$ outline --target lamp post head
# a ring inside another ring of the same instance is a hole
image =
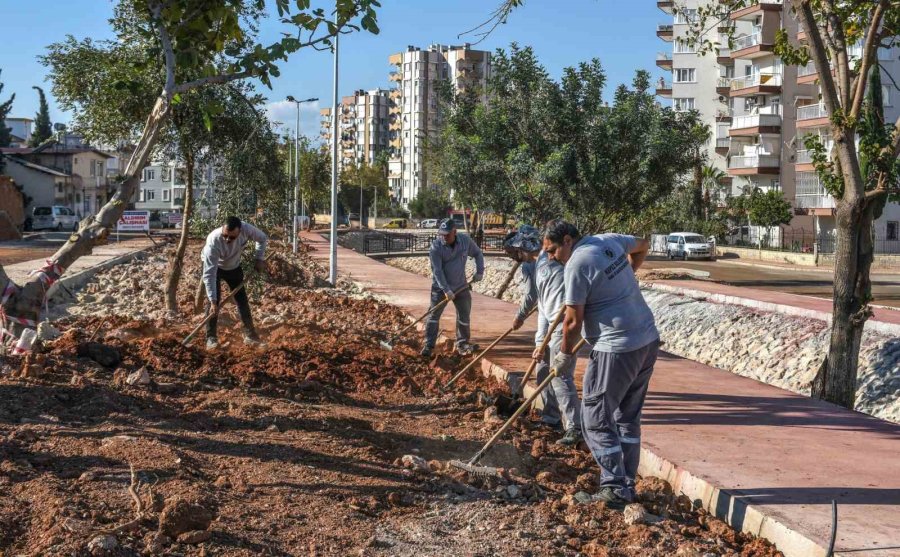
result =
[[[287,101],[292,102],[297,102],[295,98],[291,95],[288,95],[286,99]]]

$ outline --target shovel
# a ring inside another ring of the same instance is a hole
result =
[[[500,476],[500,469],[495,467],[476,465],[483,457],[497,442],[521,414],[523,414],[557,375],[557,370],[553,367],[545,379],[538,385],[536,389],[516,410],[513,414],[503,425],[473,457],[466,462],[458,460],[453,460],[448,463],[455,468],[465,471],[476,476],[488,477],[493,476]],[[577,353],[586,341],[582,339],[574,346],[573,355]]]
[[[517,409],[521,402],[521,393],[523,392],[525,384],[530,380],[532,374],[537,366],[538,360],[532,359],[531,363],[516,390],[508,397],[502,394],[498,395],[496,403],[499,414],[509,416]],[[554,331],[563,319],[565,314],[566,306],[563,306],[552,323],[549,327],[539,348],[541,354],[543,354],[547,347]]]
[[[468,364],[448,381],[448,383],[441,390],[448,390],[457,380],[477,363],[492,349],[515,330],[511,327],[488,346]],[[526,316],[526,318],[532,314],[535,310],[533,308]]]
[[[394,344],[401,335],[422,321],[427,317],[439,309],[444,307],[450,301],[450,297],[446,297],[440,302],[432,307],[420,317],[392,336],[389,341],[379,341],[380,346],[387,351],[393,351],[394,347]],[[456,296],[468,289],[473,285],[470,281],[469,283],[452,293]]]

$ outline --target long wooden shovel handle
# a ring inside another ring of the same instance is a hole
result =
[[[511,327],[489,345],[468,364],[448,381],[448,382],[443,388],[445,390],[452,386],[457,380],[477,363],[493,348],[515,330],[513,327]],[[532,309],[526,316],[526,318],[532,314],[536,309]]]
[[[564,318],[566,308],[565,304],[560,310],[545,335],[539,349],[540,353],[543,354],[547,347],[553,333]],[[538,361],[533,358],[523,377],[516,394],[523,392],[525,384],[529,381],[535,369]]]
[[[513,414],[493,436],[489,440],[482,449],[477,452],[468,463],[470,466],[476,464],[484,455],[502,436],[522,413],[526,411],[557,374],[557,370],[553,368],[545,379],[538,385],[536,389],[519,407]],[[586,340],[582,339],[574,346],[573,354],[577,354],[578,351],[584,344]]]
[[[396,333],[392,338],[397,338],[411,328],[423,320],[437,310],[447,305],[450,301],[449,297],[445,296],[443,300],[434,306],[433,306],[424,314],[419,318]],[[470,288],[472,283],[468,283],[454,292],[454,296],[455,296]]]

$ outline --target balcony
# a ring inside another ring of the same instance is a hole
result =
[[[674,0],[657,0],[657,7],[664,12],[668,14],[672,14],[674,6]]]
[[[739,97],[754,96],[762,94],[780,94],[782,86],[782,78],[781,74],[759,73],[747,77],[733,78],[731,81],[731,89],[730,93],[731,97]]]
[[[733,176],[768,175],[778,175],[780,172],[780,161],[778,156],[772,155],[763,155],[755,154],[751,155],[732,156],[729,160],[728,165],[728,173]]]
[[[795,204],[796,208],[805,210],[801,214],[831,215],[833,210],[836,206],[834,197],[827,193],[821,183],[818,177],[815,173],[805,172],[798,172],[797,175],[795,195]]]
[[[763,134],[778,134],[781,130],[781,116],[776,114],[756,114],[754,115],[745,115],[734,117],[729,130],[729,137],[752,136]]]
[[[797,80],[798,84],[812,83],[816,81],[818,77],[818,72],[813,61],[811,60],[804,66],[799,66],[798,69]]]
[[[666,53],[658,52],[656,58],[656,65],[662,69],[669,70],[671,71],[673,66],[672,56]]]
[[[717,94],[724,96],[728,96],[730,91],[730,86],[732,78],[724,77],[719,77],[717,80],[716,90]]]
[[[669,24],[663,25],[658,25],[656,33],[659,38],[667,42],[672,42],[674,35],[673,25]]]
[[[728,109],[718,109],[715,118],[717,122],[727,123],[732,122],[733,118],[732,110]]]
[[[656,86],[656,95],[660,96],[664,98],[672,98],[672,87],[671,83],[664,80],[660,79]]]
[[[809,128],[827,126],[830,124],[829,116],[827,110],[823,104],[814,104],[812,105],[801,106],[797,108],[796,124],[798,128]]]
[[[389,80],[393,82],[399,82],[402,80],[402,76],[401,72],[393,71],[389,73]]]
[[[731,59],[752,59],[757,58],[771,54],[774,50],[774,45],[775,31],[764,33],[762,29],[751,34],[739,36],[734,38],[733,47],[730,53]]]
[[[723,156],[727,154],[730,148],[731,141],[729,137],[717,137],[716,140],[715,152]]]
[[[721,65],[730,66],[734,64],[734,61],[731,56],[731,49],[726,46],[724,47],[720,47],[717,52],[717,63]]]
[[[766,12],[780,12],[783,8],[783,0],[757,0],[746,7],[735,11],[730,14],[730,19],[733,21],[739,20],[752,19]]]

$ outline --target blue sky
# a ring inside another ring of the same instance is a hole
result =
[[[524,6],[515,11],[506,25],[501,26],[477,47],[489,50],[507,46],[513,41],[533,47],[539,59],[555,77],[563,68],[594,57],[599,58],[608,75],[608,97],[619,83],[630,82],[636,69],[648,69],[656,75],[655,54],[669,47],[655,36],[655,26],[670,17],[658,10],[652,1],[617,0],[527,0]],[[432,43],[459,44],[478,39],[457,35],[484,20],[500,0],[383,0],[379,15],[380,35],[364,33],[342,37],[339,95],[346,95],[355,90],[390,86],[388,56],[411,45],[426,47]],[[103,39],[111,37],[107,20],[114,4],[108,0],[74,0],[42,2],[23,2],[19,0],[0,0],[0,12],[4,26],[4,48],[0,49],[0,80],[6,85],[0,97],[4,100],[13,92],[17,95],[11,115],[33,117],[38,106],[37,93],[30,88],[36,84],[49,91],[45,68],[36,60],[49,44],[71,34],[79,38]],[[273,90],[259,89],[270,99],[269,114],[275,120],[285,122],[287,128],[294,128],[295,108],[283,100],[289,93],[298,98],[319,97],[319,103],[304,106],[301,118],[301,133],[315,137],[318,133],[318,110],[332,99],[332,58],[330,53],[310,50],[294,54],[282,68],[282,74],[273,84]],[[276,36],[284,28],[273,20],[262,28],[263,38]],[[66,122],[69,116],[58,109],[54,100],[49,98],[53,122]]]

